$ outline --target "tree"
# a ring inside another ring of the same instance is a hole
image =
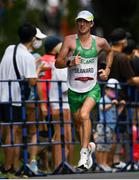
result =
[[[131,32],[137,39],[139,42],[139,4],[138,0],[110,0],[94,0],[93,2],[95,10],[96,16],[96,25],[98,20],[99,22],[99,26],[102,26],[104,31],[104,36],[107,37],[108,37],[110,33],[114,28],[118,27],[122,27]]]
[[[24,0],[15,0],[14,2],[4,1],[3,5],[3,13],[1,14],[0,29],[0,57],[2,56],[5,49],[8,45],[13,43],[18,42],[17,29],[18,27],[21,23],[24,17],[24,15],[26,7],[26,1]]]
[[[27,8],[27,0],[13,0],[15,1],[9,0],[3,0],[2,3],[1,5],[0,3],[0,42],[0,60],[6,48],[9,44],[13,44],[18,43],[19,39],[18,38],[17,32],[18,28],[21,24],[25,22],[29,22],[33,24],[34,26],[38,26],[38,27],[43,23],[42,20],[42,15],[40,11],[36,9],[33,9],[31,10]]]

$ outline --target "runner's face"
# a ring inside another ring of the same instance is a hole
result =
[[[78,18],[77,23],[78,32],[82,34],[85,34],[90,31],[90,30],[93,25],[92,21],[90,22],[87,21],[83,19],[79,19]]]

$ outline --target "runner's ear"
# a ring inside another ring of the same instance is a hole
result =
[[[95,26],[94,25],[94,22],[92,20],[91,22],[91,27]]]
[[[92,21],[91,26],[92,28],[94,24],[94,23]]]

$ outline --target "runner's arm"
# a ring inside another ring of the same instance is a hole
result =
[[[113,57],[113,52],[110,46],[106,40],[105,39],[104,49],[106,52],[106,66],[105,70],[109,71],[107,72],[110,73],[111,65],[112,67]]]
[[[65,36],[64,41],[61,48],[60,52],[57,58],[55,63],[55,67],[60,69],[63,68],[67,67],[67,62],[66,58],[70,49],[69,46],[69,42],[70,40],[67,36],[66,38]]]
[[[66,37],[65,38],[59,54],[57,58],[55,63],[55,67],[60,69],[61,68],[70,67],[75,66],[79,64],[81,59],[80,52],[78,52],[78,53],[73,60],[67,58],[69,51],[70,53],[72,41],[70,37],[68,36]]]
[[[106,40],[105,39],[101,39],[104,41],[101,43],[101,46],[102,50],[106,51],[106,68],[104,69],[100,69],[99,71],[101,80],[102,79],[103,80],[107,80],[108,77],[110,73],[111,65],[112,67],[113,57],[113,52],[110,46]]]

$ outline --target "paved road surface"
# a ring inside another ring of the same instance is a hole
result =
[[[41,177],[40,179],[139,179],[139,170],[137,173],[137,171],[135,172],[127,172],[111,173],[92,173],[76,174],[71,174],[55,175],[49,175],[45,177]],[[38,179],[39,177],[36,178],[37,177],[32,178],[35,179],[35,178]]]

